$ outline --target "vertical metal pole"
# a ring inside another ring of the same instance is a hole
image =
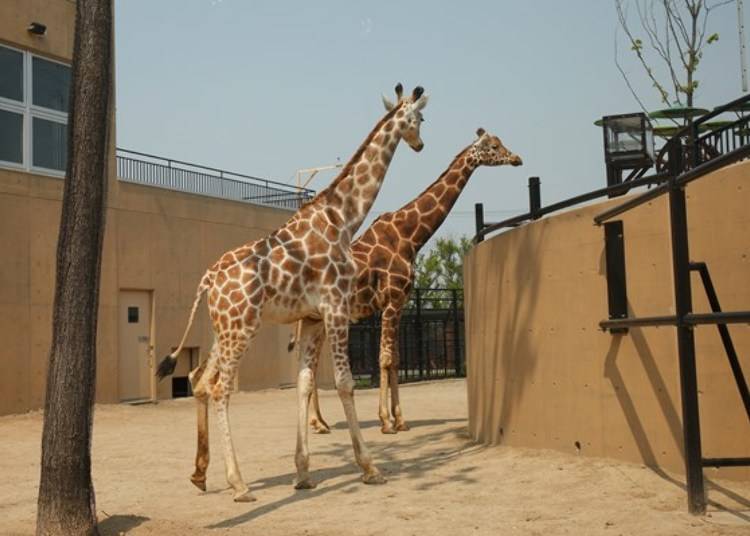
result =
[[[480,234],[483,229],[485,225],[484,218],[483,203],[475,203],[475,212],[476,244],[484,240],[484,236]]]
[[[743,0],[737,0],[738,26],[741,70],[742,92],[748,92],[748,85],[746,61],[746,52],[744,32],[744,17]]]
[[[681,395],[683,436],[689,512],[693,514],[705,514],[706,503],[702,467],[702,455],[700,429],[694,334],[691,326],[685,323],[685,315],[692,313],[692,305],[687,218],[685,190],[675,185],[675,177],[671,177],[672,186],[669,194],[675,309],[677,320],[677,338]]]
[[[540,181],[539,177],[529,177],[528,181],[529,195],[529,210],[532,221],[540,218],[539,212],[541,207],[541,202]]]
[[[421,311],[421,299],[420,290],[418,287],[415,291],[416,313],[416,322],[417,326],[416,334],[418,366],[420,379],[423,379],[424,369],[424,360],[423,337],[423,327]]]
[[[453,339],[455,377],[461,377],[461,360],[460,337],[459,327],[458,308],[458,293],[457,289],[452,289],[452,298],[453,302],[452,306],[453,312],[453,330],[454,334]]]

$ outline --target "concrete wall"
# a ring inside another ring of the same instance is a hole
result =
[[[180,340],[201,274],[225,251],[266,234],[287,220],[291,212],[136,185],[120,183],[118,192],[110,197],[103,254],[98,341],[97,400],[104,402],[118,402],[118,299],[120,289],[153,290],[155,298],[155,354],[158,359],[170,352]],[[4,374],[0,376],[0,414],[19,412],[42,406],[51,331],[51,311],[54,293],[55,253],[61,206],[63,179],[0,170],[0,292],[0,360],[4,365]],[[295,381],[296,362],[285,350],[290,327],[264,327],[240,368],[240,389],[272,387]],[[204,304],[199,311],[187,344],[208,353],[211,341],[210,327]],[[172,396],[169,381],[159,384],[159,397]]]
[[[153,291],[155,302],[155,358],[160,359],[179,343],[201,274],[225,251],[260,237],[277,228],[290,217],[292,212],[120,182],[116,178],[114,152],[114,119],[110,139],[109,194],[103,255],[98,332],[97,401],[118,402],[118,302],[120,289]],[[55,271],[55,253],[61,206],[63,179],[0,168],[0,341],[0,363],[4,364],[0,380],[0,414],[20,412],[42,406],[50,341]],[[0,4],[0,42],[64,61],[71,62],[74,30],[75,4],[68,0],[3,0]],[[239,384],[240,389],[266,388],[296,381],[296,359],[285,350],[291,328],[265,326],[240,367]],[[204,303],[186,345],[200,348],[202,356],[210,350],[211,334]],[[25,31],[30,21],[45,23],[48,29],[45,37],[33,37]],[[158,397],[172,396],[169,381],[158,385]]]
[[[631,329],[629,334],[613,336],[598,329],[598,322],[608,316],[603,229],[593,225],[592,217],[614,203],[621,203],[621,198],[546,218],[488,239],[471,250],[465,260],[468,387],[470,433],[480,442],[556,449],[580,454],[623,459],[683,472],[681,420],[675,329],[670,327]],[[747,310],[750,306],[750,181],[750,161],[721,170],[688,186],[691,259],[707,262],[724,310]],[[667,198],[663,197],[623,215],[630,316],[674,314]],[[696,327],[696,338],[703,450],[706,458],[750,455],[750,428],[715,326]],[[746,324],[729,327],[746,374],[750,374],[750,330]],[[693,275],[694,311],[710,311],[699,279]],[[749,479],[750,472],[747,468],[720,469],[721,476]]]

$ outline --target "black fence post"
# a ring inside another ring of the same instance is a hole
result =
[[[371,385],[374,387],[380,387],[379,355],[380,347],[378,337],[381,326],[378,320],[380,315],[376,314],[371,317],[370,322],[371,326],[369,330],[370,338],[370,353]]]
[[[481,203],[475,203],[475,224],[476,230],[475,239],[476,243],[483,241],[484,237],[481,233],[485,225],[484,217],[483,204]]]
[[[675,177],[672,176],[669,197],[675,306],[677,321],[677,335],[683,430],[683,437],[689,512],[693,514],[701,514],[705,512],[706,504],[702,466],[702,457],[694,335],[692,326],[687,324],[685,317],[692,312],[692,303],[686,201],[685,190],[675,183]]]
[[[461,377],[461,354],[460,341],[461,339],[459,329],[458,304],[458,289],[452,289],[452,293],[453,325],[454,339],[453,343],[454,347],[454,359],[455,377]]]
[[[422,313],[421,309],[422,309],[420,289],[416,287],[415,292],[416,317],[417,361],[418,359],[419,376],[422,380],[424,373],[424,362],[423,333]]]
[[[528,181],[529,195],[529,212],[533,221],[540,218],[539,212],[541,208],[540,177],[529,177]]]

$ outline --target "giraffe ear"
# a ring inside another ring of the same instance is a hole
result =
[[[476,133],[479,138],[480,138],[487,132],[482,128],[481,127],[477,129]]]
[[[429,98],[428,94],[424,94],[416,101],[415,105],[415,109],[419,111],[425,108],[428,102]]]
[[[394,109],[394,104],[384,95],[382,95],[382,99],[384,107],[385,107],[386,111],[390,111]]]

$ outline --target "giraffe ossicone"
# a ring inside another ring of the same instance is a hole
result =
[[[346,415],[356,460],[362,470],[364,483],[384,483],[384,479],[375,465],[360,432],[353,397],[354,385],[348,359],[348,331],[349,303],[356,267],[350,247],[353,236],[372,207],[397,146],[402,139],[415,151],[423,149],[420,128],[427,97],[419,86],[408,97],[404,97],[398,84],[396,91],[398,100],[379,121],[338,176],[309,202],[300,208],[285,225],[268,236],[225,253],[201,278],[184,335],[177,349],[160,363],[156,374],[160,379],[173,372],[202,297],[205,293],[215,339],[208,359],[190,374],[198,415],[198,445],[192,483],[204,491],[209,460],[207,400],[213,399],[222,440],[227,480],[234,491],[234,500],[242,502],[254,500],[241,474],[236,458],[230,430],[228,404],[232,385],[240,359],[250,346],[263,320],[274,323],[291,323],[302,319],[299,342],[301,350],[297,385],[298,405],[297,441],[295,459],[298,474],[294,486],[300,489],[315,486],[310,478],[307,422],[309,401],[314,388],[314,374],[323,340],[327,338],[331,346],[336,387]]]
[[[379,352],[380,380],[379,417],[383,434],[409,430],[402,413],[398,390],[399,344],[399,325],[402,312],[412,288],[416,257],[420,250],[442,224],[474,171],[481,166],[522,165],[521,158],[506,148],[498,137],[480,128],[476,131],[477,139],[458,154],[444,172],[417,197],[396,211],[382,214],[352,245],[352,254],[358,267],[352,296],[350,320],[357,321],[382,311],[380,354]],[[330,429],[321,415],[316,389],[312,397],[314,413],[310,420],[310,424],[317,433],[328,433]],[[391,391],[391,416],[388,407],[388,387]],[[291,340],[290,349],[295,346]]]

